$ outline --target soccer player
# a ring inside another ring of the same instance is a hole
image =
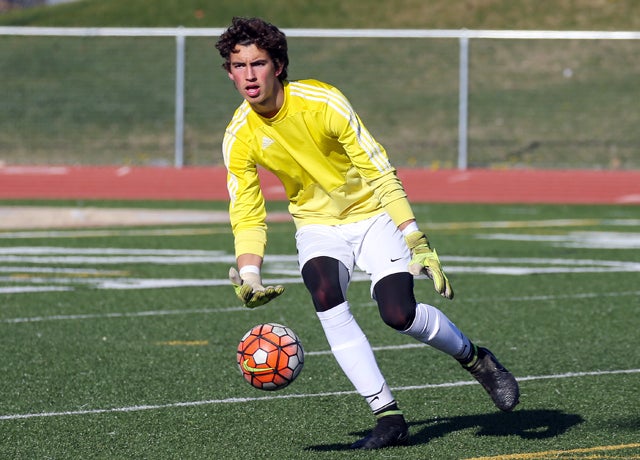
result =
[[[425,274],[431,279],[437,292],[447,299],[453,299],[453,290],[427,237],[418,227],[404,189],[384,149],[369,132],[345,96],[335,87],[313,79],[287,81],[288,56],[286,35],[275,26],[258,18],[234,18],[231,24],[215,43],[229,77],[244,100],[235,112],[225,131],[222,149],[227,171],[227,185],[230,198],[229,212],[234,237],[237,268],[230,268],[230,279],[239,298],[250,308],[265,304],[283,293],[283,286],[262,286],[261,269],[266,246],[265,203],[258,177],[258,165],[273,172],[283,184],[297,231],[295,236],[302,279],[309,293],[334,357],[357,391],[368,403],[377,421],[372,431],[351,446],[357,449],[374,449],[405,443],[409,436],[407,423],[379,368],[367,338],[352,315],[345,295],[355,266],[366,272],[371,280],[371,296],[376,301],[382,320],[390,327],[453,357],[479,381],[499,409],[510,412],[519,401],[519,388],[516,380],[486,348],[477,347],[436,307],[416,301],[414,294],[414,275]]]

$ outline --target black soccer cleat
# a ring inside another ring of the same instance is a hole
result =
[[[351,445],[351,449],[357,449],[370,450],[377,449],[405,444],[408,440],[409,436],[408,426],[402,414],[391,415],[383,416],[379,418],[376,425],[370,434]]]
[[[519,386],[513,375],[499,363],[495,356],[488,349],[481,347],[477,347],[477,357],[469,365],[463,365],[484,388],[490,396],[496,406],[503,411],[510,412],[519,402]]]

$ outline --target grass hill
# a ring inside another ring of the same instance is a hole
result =
[[[0,112],[0,161],[9,164],[172,164],[174,155],[175,41],[170,38],[28,37],[0,36],[0,71],[4,110]],[[640,114],[636,101],[640,99],[640,62],[635,58],[638,40],[477,40],[470,46],[469,145],[470,167],[639,168]],[[234,16],[261,16],[283,28],[352,28],[640,30],[640,1],[634,0],[219,0],[83,0],[53,6],[16,10],[0,15],[0,25],[103,27],[226,27]],[[451,167],[458,161],[458,41],[451,39],[297,39],[290,41],[291,64],[288,75],[293,79],[314,77],[336,85],[347,94],[372,133],[391,152],[395,165]],[[240,99],[230,86],[210,37],[188,39],[186,58],[184,158],[187,165],[220,163],[219,148],[224,128]]]
[[[378,28],[511,29],[620,30],[640,30],[640,3],[636,0],[458,0],[274,0],[224,0],[213,2],[198,0],[82,0],[77,2],[10,12],[0,15],[0,25],[99,27],[103,26],[140,27],[172,26],[199,27],[222,27],[228,24],[232,16],[261,16],[281,27],[324,28]]]

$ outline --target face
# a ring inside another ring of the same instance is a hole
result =
[[[252,44],[247,46],[237,45],[230,57],[230,64],[228,75],[241,95],[252,107],[259,114],[266,117],[271,117],[275,115],[282,105],[283,99],[282,83],[277,78],[281,71],[281,67],[277,67],[267,52]]]

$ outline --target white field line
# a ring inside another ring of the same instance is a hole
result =
[[[144,263],[168,264],[189,263],[232,263],[236,261],[232,254],[219,250],[186,250],[170,249],[166,250],[119,248],[89,248],[12,246],[14,247],[0,247],[0,262],[44,264],[48,263],[63,264],[99,264]],[[538,265],[615,267],[626,268],[637,267],[638,263],[628,261],[593,259],[558,258],[450,256],[444,255],[441,260],[451,263],[504,264],[527,264]],[[297,256],[293,254],[269,254],[269,260],[270,264],[297,263]]]
[[[228,254],[224,251],[220,250],[196,250],[174,249],[148,249],[126,248],[77,248],[50,246],[15,246],[0,248],[0,254],[17,254],[21,255],[26,254],[32,255],[55,254],[61,254],[65,255],[72,254],[95,255],[125,255],[129,256],[134,255],[175,256],[187,256],[220,257]]]
[[[86,314],[59,315],[26,317],[6,318],[0,320],[0,324],[12,324],[53,321],[68,321],[94,319],[145,317],[198,314],[211,314],[235,312],[249,312],[252,311],[243,306],[232,306],[234,307],[212,308],[205,308],[170,310],[155,310],[135,312],[121,312]],[[602,293],[603,292],[581,293],[551,296],[550,295],[514,297],[500,300],[505,303],[512,302],[543,301],[566,299],[600,298],[607,297],[636,297],[640,296],[640,290],[636,291],[626,291]],[[464,301],[469,303],[491,302],[495,302],[495,298],[473,298]],[[375,305],[371,302],[363,305],[352,305],[355,307],[372,307]]]
[[[135,230],[60,230],[38,231],[26,231],[0,232],[0,239],[21,239],[44,238],[84,238],[133,236],[174,236],[197,235],[222,234],[228,234],[230,230],[224,229],[202,228],[179,228],[177,229],[161,229],[155,230],[151,229]]]
[[[622,249],[636,249],[640,248],[640,233],[636,232],[617,232],[595,231],[581,231],[579,232],[570,232],[566,234],[545,235],[529,234],[514,234],[496,233],[484,235],[474,235],[478,239],[533,242],[544,242],[556,247],[579,248]]]
[[[12,266],[0,266],[0,273],[41,273],[62,274],[66,274],[83,277],[88,276],[102,275],[103,276],[126,276],[129,272],[122,270],[104,270],[88,268],[66,268],[56,267]]]
[[[11,287],[0,287],[0,294],[15,294],[19,293],[42,292],[67,291],[71,291],[74,289],[70,287],[41,286],[43,287],[31,286],[15,286]]]
[[[182,402],[153,405],[141,405],[99,409],[76,410],[66,411],[17,414],[0,415],[0,420],[13,420],[50,417],[87,415],[92,415],[108,413],[125,413],[152,410],[157,410],[187,407],[195,407],[207,405],[242,403],[257,401],[264,401],[288,399],[341,396],[357,394],[355,390],[347,391],[326,392],[320,393],[272,395],[260,397],[235,397],[229,398]],[[631,374],[640,373],[640,369],[623,369],[619,370],[579,372],[533,376],[529,376],[518,378],[519,382],[542,380],[551,380],[612,375]],[[392,388],[392,391],[406,391],[457,387],[474,385],[478,382],[466,380],[446,383],[396,387]]]
[[[0,266],[0,272],[9,274],[0,279],[7,286],[0,286],[0,295],[39,292],[74,290],[79,284],[90,288],[118,290],[217,286],[229,284],[226,279],[154,279],[130,277],[125,271],[108,270],[72,268],[61,268],[60,265],[94,265],[152,264],[161,265],[235,263],[235,257],[223,251],[196,250],[109,248],[78,248],[47,246],[13,246],[0,248],[0,263],[13,264],[32,264],[40,266]],[[443,256],[442,260],[448,264],[447,272],[454,274],[472,274],[522,276],[535,274],[640,272],[640,262],[585,259],[537,258],[508,258]],[[527,241],[540,240],[564,247],[576,247],[634,249],[640,246],[640,234],[628,232],[603,232],[583,231],[559,235],[516,235],[504,234],[476,235],[477,238],[523,239]],[[596,224],[616,226],[634,226],[640,223],[638,219],[599,220],[595,219],[556,219],[519,221],[436,223],[429,227],[446,229],[590,226]],[[264,279],[267,283],[277,284],[300,283],[296,255],[270,255],[264,274],[278,279]],[[19,236],[48,236],[47,232],[28,232]],[[127,235],[129,231],[136,232],[141,230],[115,230],[108,234]],[[168,232],[170,234],[178,229],[163,230],[149,230],[147,234]],[[353,281],[367,281],[366,277],[356,272]],[[11,237],[8,233],[0,232],[0,238]],[[79,232],[69,231],[66,236],[79,235]],[[73,278],[66,278],[52,275],[67,274]],[[47,274],[41,277],[30,275],[37,273]],[[200,232],[205,229],[186,229]]]
[[[148,317],[193,314],[200,314],[221,313],[239,311],[251,311],[243,306],[211,309],[206,308],[198,309],[176,310],[164,310],[133,312],[117,312],[98,314],[53,315],[51,316],[40,316],[16,318],[9,318],[1,320],[0,323],[6,323],[10,324],[52,321],[64,321],[94,319],[122,318],[141,317]]]
[[[40,276],[27,275],[28,271],[16,270],[11,275],[5,276],[0,275],[0,283],[11,283],[10,292],[19,293],[21,287],[27,292],[34,290],[34,286],[38,286],[37,290],[56,290],[56,286],[63,286],[70,289],[80,285],[96,289],[121,290],[146,289],[159,289],[189,287],[204,287],[229,286],[228,278],[217,279],[169,278],[139,278],[129,277],[107,278],[76,274],[72,277]],[[524,276],[530,274],[579,273],[599,273],[640,272],[640,263],[631,263],[617,267],[608,267],[556,268],[498,267],[477,267],[451,266],[446,272],[461,274],[466,273],[488,275]],[[262,280],[268,284],[302,284],[301,277],[294,271],[279,270],[281,275],[287,275],[287,277],[277,278],[266,276]],[[354,272],[351,282],[366,282],[370,279],[364,273]],[[38,273],[34,269],[31,273]],[[427,279],[422,275],[420,278]]]
[[[58,265],[115,265],[144,263],[161,265],[235,263],[235,257],[222,251],[190,250],[160,250],[117,248],[20,247],[0,247],[0,263],[39,264],[39,266],[0,266],[0,274],[7,272],[7,276],[0,276],[0,282],[9,286],[0,286],[0,294],[11,294],[62,290],[58,286],[62,285],[68,290],[80,285],[98,289],[150,289],[215,286],[228,285],[228,279],[173,279],[133,278],[125,270],[99,270],[92,268],[63,268]],[[448,273],[520,276],[535,274],[640,272],[640,262],[626,261],[585,259],[489,257],[446,256],[441,259],[450,264],[447,269]],[[265,282],[272,284],[301,283],[296,255],[275,254],[269,256],[269,262],[265,267]],[[368,281],[364,273],[355,271],[352,281]],[[50,276],[63,274],[73,277]],[[33,276],[39,272],[46,276]],[[43,264],[54,264],[59,266],[47,266]]]
[[[252,311],[243,306],[232,306],[234,307],[212,308],[205,308],[170,310],[155,310],[135,312],[121,312],[86,314],[80,314],[60,315],[5,318],[0,320],[0,324],[13,324],[39,322],[54,321],[67,321],[95,319],[146,317],[180,315],[199,314],[211,314],[235,312],[249,312]],[[505,303],[510,302],[545,301],[567,299],[601,298],[606,297],[636,297],[640,296],[640,290],[634,291],[580,293],[573,294],[550,296],[552,295],[514,297],[500,300]],[[464,301],[473,303],[488,302],[495,302],[495,298],[473,298]],[[372,307],[375,305],[371,302],[363,305],[352,305],[355,307]]]
[[[69,238],[92,237],[135,236],[152,236],[202,235],[216,233],[230,233],[229,229],[225,227],[224,229],[212,228],[185,228],[163,229],[87,229],[65,230],[38,230],[0,231],[0,239],[41,238]],[[610,226],[628,227],[640,225],[640,219],[610,219],[589,218],[585,219],[558,219],[536,220],[489,221],[467,222],[420,223],[423,227],[432,229],[445,230],[480,229],[497,229],[504,228],[513,229],[517,228],[574,227],[597,226],[605,225]],[[169,222],[173,224],[187,224],[183,218],[180,222]],[[278,218],[280,213],[276,213]]]

